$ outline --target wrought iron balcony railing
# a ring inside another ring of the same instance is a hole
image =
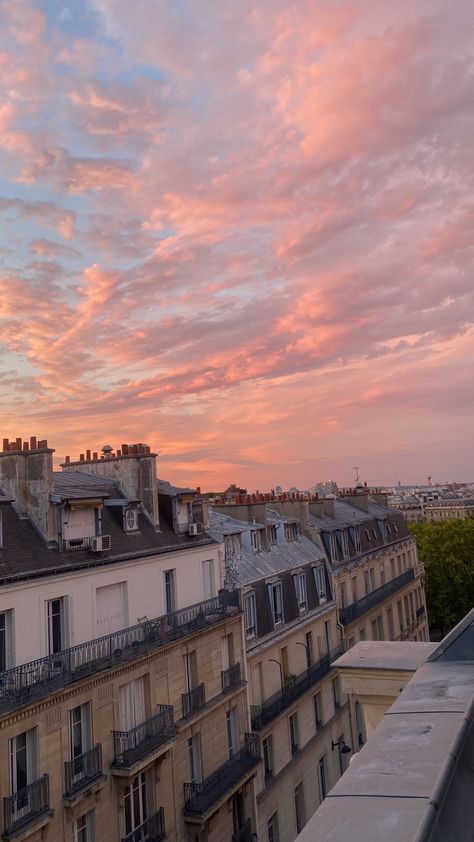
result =
[[[189,716],[200,709],[205,705],[205,685],[201,683],[194,688],[182,694],[182,714],[184,718]]]
[[[185,815],[196,816],[202,816],[228,792],[240,783],[243,777],[253,769],[260,762],[260,753],[259,738],[257,734],[250,733],[245,735],[245,741],[243,747],[211,775],[200,783],[193,782],[184,784]]]
[[[135,659],[142,654],[161,647],[175,640],[220,621],[240,610],[239,591],[222,591],[218,596],[149,621],[142,622],[129,628],[75,646],[57,653],[21,665],[0,673],[0,713],[45,696],[64,686],[121,663]]]
[[[99,743],[91,749],[73,758],[72,760],[65,762],[65,797],[69,798],[73,796],[102,777],[102,748]]]
[[[328,673],[334,660],[344,653],[344,646],[340,645],[315,663],[311,664],[306,671],[300,674],[284,685],[282,689],[278,691],[258,706],[252,705],[251,712],[252,728],[258,731],[270,722]]]
[[[346,626],[353,622],[367,612],[414,580],[415,574],[413,568],[409,568],[400,575],[384,584],[380,587],[358,600],[340,610],[340,619],[342,624]]]
[[[128,731],[113,731],[114,747],[114,755],[113,766],[120,768],[129,768],[143,757],[149,754],[171,739],[175,736],[175,728],[173,716],[173,707],[169,705],[159,705],[159,713]]]
[[[250,818],[247,818],[243,826],[237,830],[232,834],[232,842],[253,842],[253,834],[251,820]]]
[[[238,686],[241,682],[241,676],[240,663],[235,663],[226,670],[221,672],[222,682],[222,692],[227,692]]]
[[[28,825],[50,812],[49,801],[49,776],[46,774],[37,780],[13,794],[4,798],[4,829],[3,838],[8,839],[19,832]]]
[[[128,834],[122,838],[122,842],[162,842],[165,838],[164,809],[161,807],[155,814],[150,817]]]

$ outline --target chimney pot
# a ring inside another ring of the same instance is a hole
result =
[[[84,453],[81,453],[79,457],[80,462],[81,461],[84,461]]]
[[[68,455],[66,455],[65,460],[66,463],[70,463],[70,456]]]
[[[121,457],[122,454],[120,449],[117,449],[117,457]]]
[[[22,438],[17,436],[15,444],[15,449],[17,450],[21,450],[22,448]]]
[[[91,460],[91,453],[90,449],[87,449],[86,452],[86,460],[89,461]]]
[[[23,451],[29,451],[29,444],[26,440],[24,443],[23,441]]]
[[[93,452],[93,460],[97,460],[98,456],[98,453],[97,452]]]
[[[4,452],[9,450],[9,439],[7,438],[3,438],[3,450]]]
[[[30,450],[36,450],[37,446],[37,440],[36,436],[31,436],[30,439]]]
[[[122,444],[122,454],[124,455],[128,455],[129,451],[129,447],[128,444]]]

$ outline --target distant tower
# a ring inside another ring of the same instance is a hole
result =
[[[428,485],[431,486],[432,484],[432,477],[430,476],[427,477],[428,483]]]

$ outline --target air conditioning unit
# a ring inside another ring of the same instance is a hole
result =
[[[91,539],[89,548],[91,552],[100,552],[112,549],[111,548],[111,535],[103,535],[101,536],[96,536]]]
[[[198,523],[193,523],[189,525],[189,535],[194,536],[200,535],[202,532],[202,524]]]

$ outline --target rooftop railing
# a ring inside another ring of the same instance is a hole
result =
[[[46,774],[37,780],[13,794],[4,798],[4,829],[3,838],[10,839],[30,824],[50,812],[49,801],[49,776]]]
[[[70,798],[82,790],[96,781],[102,779],[102,749],[99,743],[91,749],[73,758],[72,760],[65,762],[65,797]]]
[[[353,622],[364,614],[401,589],[415,578],[415,572],[413,568],[409,568],[400,575],[384,584],[380,587],[358,600],[340,610],[340,619],[342,624],[346,626]]]
[[[161,807],[155,814],[150,817],[128,834],[122,838],[122,842],[162,842],[165,838],[164,809]]]
[[[185,815],[203,815],[230,790],[239,784],[242,778],[260,762],[260,751],[258,734],[246,733],[243,747],[210,776],[200,783],[193,782],[184,784]]]
[[[332,662],[342,655],[345,648],[341,645],[312,664],[303,672],[289,681],[278,691],[258,706],[252,705],[251,711],[252,729],[258,731],[270,722],[315,684],[323,678],[330,671]]]
[[[221,591],[218,596],[171,613],[78,645],[10,669],[0,674],[0,713],[45,696],[64,686],[121,663],[135,659],[142,654],[161,647],[175,640],[218,622],[240,610],[239,591]]]
[[[114,755],[113,766],[120,768],[128,768],[142,758],[155,750],[175,736],[175,728],[173,716],[173,707],[169,705],[159,705],[159,713],[128,731],[113,731],[114,747]]]

